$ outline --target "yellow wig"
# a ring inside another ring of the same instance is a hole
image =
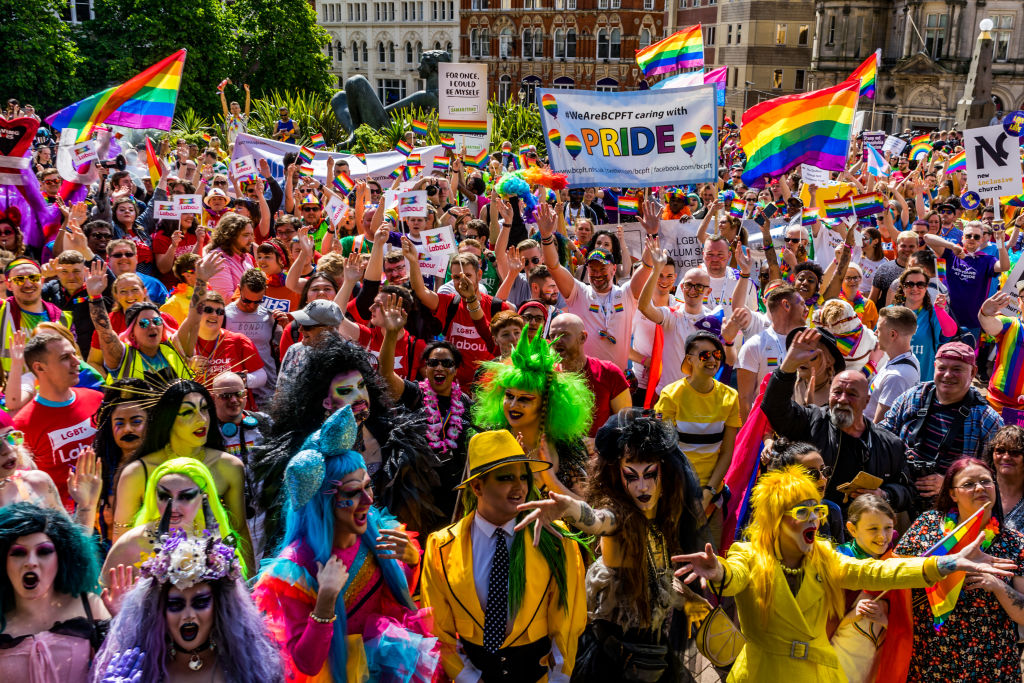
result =
[[[775,567],[779,562],[777,550],[781,524],[786,512],[806,500],[820,500],[818,490],[805,468],[799,465],[793,465],[763,474],[751,492],[751,522],[744,535],[755,552],[750,574],[750,585],[756,596],[763,618],[767,621],[772,608],[775,584]],[[804,562],[804,581],[819,575],[824,586],[828,607],[836,617],[842,617],[844,608],[844,597],[839,581],[840,573],[839,564],[828,541],[817,537]]]

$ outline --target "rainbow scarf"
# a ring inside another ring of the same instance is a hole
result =
[[[840,298],[845,301],[846,301],[852,305],[859,319],[863,320],[863,315],[866,304],[866,299],[858,290],[852,299],[847,297],[844,291],[840,290]]]
[[[863,325],[860,325],[853,331],[841,334],[835,334],[836,345],[841,354],[846,358],[851,358],[855,349],[857,348],[863,335]]]
[[[998,531],[998,521],[992,516],[988,524],[982,529],[982,512],[987,508],[983,507],[962,523],[956,526],[956,514],[952,512],[946,516],[943,522],[944,537],[923,555],[923,557],[940,556],[955,554],[975,540],[980,532],[986,535],[980,547],[984,550],[991,546]],[[956,606],[966,576],[964,572],[953,572],[925,590],[932,611],[935,630],[940,630]]]

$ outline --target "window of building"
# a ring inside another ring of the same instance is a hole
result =
[[[352,57],[354,62],[359,62],[359,47],[356,41],[352,41]]]
[[[507,75],[500,76],[499,80],[497,97],[499,102],[507,102],[511,95],[511,76]]]
[[[523,101],[526,105],[527,104],[536,102],[536,90],[541,84],[541,79],[537,76],[528,76],[522,80],[520,92],[524,94]]]
[[[617,80],[613,78],[604,78],[597,81],[596,86],[596,91],[607,92],[613,92],[618,90],[619,84]]]
[[[834,46],[835,42],[836,24],[836,16],[833,14],[829,16],[827,34],[826,45],[830,46]]]
[[[742,24],[737,24],[736,27],[736,43],[737,45],[741,44],[742,40],[741,39],[742,28]]]
[[[328,41],[327,46],[327,55],[333,62],[334,56],[333,43],[330,41]]]
[[[434,45],[434,49],[436,50],[440,50],[441,48],[441,46],[439,42],[437,41],[435,41]]]
[[[649,29],[645,28],[641,30],[639,38],[639,49],[645,48],[651,44],[651,33]]]
[[[574,79],[567,77],[559,77],[554,80],[553,88],[558,89],[573,89],[575,86]]]
[[[534,7],[535,0],[523,0],[523,9],[527,10],[531,10],[535,8]]]
[[[470,57],[479,57],[480,53],[479,46],[479,33],[478,29],[471,29],[469,33],[470,39]]]
[[[559,28],[554,31],[553,38],[553,54],[554,58],[565,58],[564,29]]]
[[[776,69],[773,71],[772,86],[773,89],[781,89],[783,84],[783,69]]]
[[[364,63],[368,63],[368,48],[367,44],[364,40],[361,45],[362,55],[362,59]]]
[[[336,47],[337,59],[342,62],[345,50],[340,39],[336,43]]]
[[[994,59],[997,61],[1008,61],[1010,43],[1014,20],[1014,15],[996,15],[991,17],[994,27],[992,32],[994,43]]]
[[[860,59],[862,56],[862,43],[861,36],[863,35],[864,25],[864,16],[858,16],[856,20],[856,27],[852,39],[854,43],[852,51],[854,58]],[[848,52],[851,51],[847,47]]]
[[[731,45],[733,41],[733,27],[730,23],[727,27],[727,45]]]
[[[571,10],[575,10],[577,6],[576,1],[577,0],[566,0],[566,9]]]
[[[577,36],[575,28],[571,28],[567,31],[566,40],[566,56],[568,59],[572,59],[576,58],[576,46]],[[575,0],[569,0],[567,1],[575,2]]]
[[[395,45],[393,42],[389,42],[388,50],[389,58],[389,63],[395,63],[396,59],[395,58]]]
[[[331,4],[328,8],[328,22],[335,22],[335,6]]]
[[[803,46],[808,46],[809,30],[809,25],[803,24],[799,25],[798,32],[798,45]]]
[[[621,8],[621,0],[611,0],[611,9],[617,9]]]
[[[621,29],[616,28],[611,31],[611,59],[619,59],[621,56]]]
[[[322,14],[321,20],[325,22],[327,21],[328,13],[328,9],[326,5],[321,5],[321,16]],[[67,11],[68,17],[64,20],[70,20],[70,6],[68,12]]]
[[[609,57],[610,47],[609,33],[607,29],[601,28],[597,34],[597,50],[596,57],[599,59],[606,59]]]
[[[415,43],[415,47],[416,59],[417,63],[422,56],[423,50],[422,42],[418,41]]]
[[[512,36],[511,29],[506,27],[502,29],[499,35],[499,58],[507,58],[512,56]]]
[[[379,63],[384,63],[386,60],[386,53],[385,46],[383,42],[378,42],[378,59]]]
[[[406,86],[404,80],[398,79],[378,79],[378,96],[381,102],[386,105],[399,101],[406,96]]]
[[[406,58],[406,62],[409,64],[413,63],[413,47],[410,42],[406,42],[405,47]]]
[[[350,3],[347,7],[347,18],[349,22],[353,22],[353,12],[354,6]]]
[[[644,0],[643,6],[644,10],[648,10],[649,11],[654,9],[654,0]]]
[[[609,5],[609,0],[598,0],[598,9],[608,9]]]
[[[707,4],[710,6],[717,5],[718,0],[708,0]]]
[[[381,13],[380,4],[378,3],[374,3],[375,11],[375,21],[381,21]]]
[[[925,24],[925,52],[934,59],[938,59],[942,56],[945,43],[948,15],[944,14],[927,14]]]
[[[446,45],[446,51],[450,54],[452,54],[452,44],[449,40]]]
[[[489,30],[485,28],[480,31],[480,55],[487,58],[490,54]],[[450,49],[450,43],[449,45],[449,51]]]
[[[534,52],[533,39],[533,31],[527,28],[523,30],[522,37],[522,49],[523,57],[532,57]]]
[[[785,45],[787,40],[788,24],[782,23],[777,23],[775,31],[775,45]]]
[[[806,74],[805,70],[801,69],[795,69],[794,90],[801,91],[805,90],[806,84]]]
[[[716,38],[716,26],[703,26],[704,42],[705,45],[714,45]]]

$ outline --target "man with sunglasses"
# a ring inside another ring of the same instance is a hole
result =
[[[42,171],[38,174],[37,178],[45,200],[48,204],[52,204],[57,200],[62,181],[57,168],[49,168]]]
[[[267,278],[260,269],[254,268],[244,272],[240,280],[238,297],[225,307],[224,330],[240,334],[249,339],[256,348],[266,374],[266,382],[261,386],[253,389],[257,406],[263,407],[268,405],[276,387],[277,377],[277,362],[276,357],[283,329],[289,322],[288,314],[282,311],[270,311],[262,305],[267,287]]]
[[[940,224],[939,237],[953,243],[958,244],[962,242],[963,233],[960,229],[955,227],[957,218],[961,214],[963,210],[959,203],[952,201],[948,201],[938,205],[937,209],[940,219]]]
[[[797,370],[811,361],[822,352],[818,342],[822,335],[812,327],[797,332],[780,366],[772,373],[760,408],[778,433],[792,441],[805,441],[816,445],[826,465],[834,469],[825,496],[844,509],[849,500],[835,487],[853,481],[861,470],[883,480],[879,489],[848,492],[854,498],[865,493],[872,493],[884,497],[896,511],[909,510],[911,503],[911,492],[904,476],[906,446],[896,435],[865,418],[864,411],[869,401],[869,384],[864,374],[858,371],[842,371],[834,376],[830,389],[828,407],[799,405],[794,399]]]
[[[540,292],[535,292],[531,282],[532,273],[539,268],[544,268],[550,279],[550,272],[544,264],[540,243],[533,239],[521,240],[515,248],[504,249],[503,238],[506,244],[508,231],[503,227],[496,246],[495,258],[498,274],[503,282],[507,277],[515,277],[505,299],[517,307],[529,299],[540,298]],[[556,300],[552,303],[560,308],[565,306],[565,302],[555,287]]]
[[[71,330],[72,317],[70,312],[62,310],[57,306],[42,299],[43,286],[40,265],[32,259],[22,257],[12,260],[6,267],[4,271],[11,295],[0,306],[0,338],[4,344],[0,353],[0,362],[5,373],[9,373],[11,368],[10,347],[14,333],[19,330],[24,331],[29,337],[40,322],[55,322]]]

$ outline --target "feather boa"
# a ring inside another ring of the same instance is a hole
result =
[[[447,420],[443,419],[439,411],[437,394],[430,386],[428,380],[422,380],[419,384],[423,394],[423,400],[428,423],[426,435],[429,445],[433,450],[445,453],[456,450],[458,446],[458,439],[463,430],[463,423],[462,416],[465,411],[461,388],[457,381],[453,382],[450,396],[451,402]],[[448,425],[442,439],[441,431],[446,421]]]

